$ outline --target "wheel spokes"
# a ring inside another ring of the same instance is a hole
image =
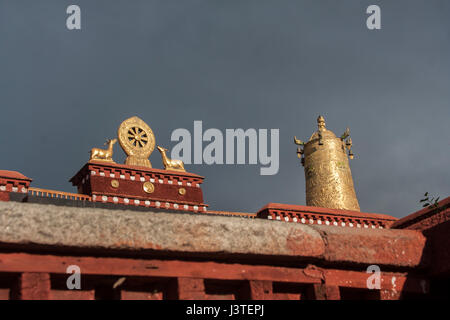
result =
[[[149,141],[149,137],[146,131],[143,129],[139,127],[130,127],[127,133],[127,137],[130,143],[135,147],[141,148],[145,147],[148,143]]]

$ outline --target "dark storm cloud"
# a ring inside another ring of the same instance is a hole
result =
[[[171,148],[170,135],[175,128],[186,128],[193,132],[193,120],[202,120],[204,129],[211,128],[280,128],[280,170],[276,176],[259,176],[259,165],[188,165],[187,170],[206,176],[204,187],[205,199],[214,209],[245,211],[255,211],[268,202],[305,204],[304,175],[296,155],[292,135],[306,140],[316,128],[317,114],[324,114],[328,128],[339,134],[349,125],[357,158],[350,163],[361,210],[403,216],[419,208],[418,201],[425,191],[447,197],[450,189],[449,152],[450,84],[450,3],[446,1],[205,1],[75,1],[82,9],[82,31],[68,31],[65,26],[66,8],[73,2],[57,1],[8,1],[0,0],[0,169],[17,170],[35,179],[34,186],[73,191],[67,180],[87,161],[89,149],[114,136],[121,121],[136,114],[152,126],[158,144]],[[365,10],[369,4],[379,4],[382,10],[382,30],[370,32],[365,25]],[[154,167],[162,167],[160,155],[156,152],[150,157]],[[117,145],[114,158],[120,163],[125,158]]]

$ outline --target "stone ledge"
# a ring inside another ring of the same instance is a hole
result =
[[[425,239],[420,232],[408,230],[356,230],[338,227],[314,226],[265,220],[188,214],[157,212],[140,212],[124,210],[111,210],[92,208],[82,208],[35,204],[6,202],[0,202],[0,243],[18,245],[34,245],[80,249],[121,250],[128,252],[141,252],[145,250],[153,250],[165,252],[208,254],[279,256],[295,258],[321,260],[328,262],[387,265],[401,267],[413,267],[421,264],[423,246]]]
[[[325,243],[326,247],[324,258],[326,261],[347,263],[355,263],[402,266],[407,267],[414,267],[426,265],[426,260],[423,254],[426,242],[426,238],[419,232],[411,230],[403,230],[383,229],[369,229],[321,226],[315,225],[310,227],[320,232]]]
[[[14,244],[32,244],[83,248],[116,249],[136,251],[143,250],[174,251],[178,252],[244,254],[320,257],[324,254],[324,245],[319,232],[305,226],[289,224],[277,225],[264,220],[250,221],[244,218],[239,218],[160,212],[138,212],[134,211],[68,207],[48,205],[6,202],[0,202],[0,242]]]

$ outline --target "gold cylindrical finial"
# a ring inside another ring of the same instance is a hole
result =
[[[334,133],[325,127],[325,120],[323,116],[317,117],[318,129],[311,137],[308,142],[302,144],[303,148],[300,153],[297,149],[297,154],[302,155],[302,163],[304,167],[306,187],[306,205],[312,206],[360,211],[359,205],[354,188],[352,176],[346,151],[349,148],[349,155],[352,159],[353,155],[350,148],[352,144],[348,127],[341,137],[336,137]]]

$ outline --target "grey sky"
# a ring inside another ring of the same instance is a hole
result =
[[[254,212],[269,202],[305,204],[304,173],[296,156],[292,136],[307,139],[316,128],[317,115],[324,114],[328,128],[339,134],[350,126],[356,157],[350,162],[358,198],[363,211],[385,213],[400,217],[419,209],[418,201],[425,191],[445,198],[450,192],[449,148],[450,90],[450,1],[409,1],[237,0],[167,1],[139,0],[107,1],[11,1],[0,0],[0,169],[17,170],[34,179],[33,186],[69,191],[75,190],[67,181],[88,159],[90,147],[101,147],[105,139],[113,137],[121,121],[135,114],[146,121],[154,131],[158,144],[171,148],[170,135],[175,128],[186,128],[193,132],[193,120],[202,120],[204,129],[255,128],[280,128],[280,170],[276,176],[259,176],[259,165],[187,165],[187,170],[207,177],[203,186],[205,201],[214,209]],[[77,3],[82,9],[82,31],[66,30],[66,7]],[[381,8],[382,30],[370,31],[365,27],[366,7],[377,3]],[[156,149],[150,158],[154,167],[162,168],[160,156]],[[116,144],[114,159],[119,163],[125,159],[123,153]]]

